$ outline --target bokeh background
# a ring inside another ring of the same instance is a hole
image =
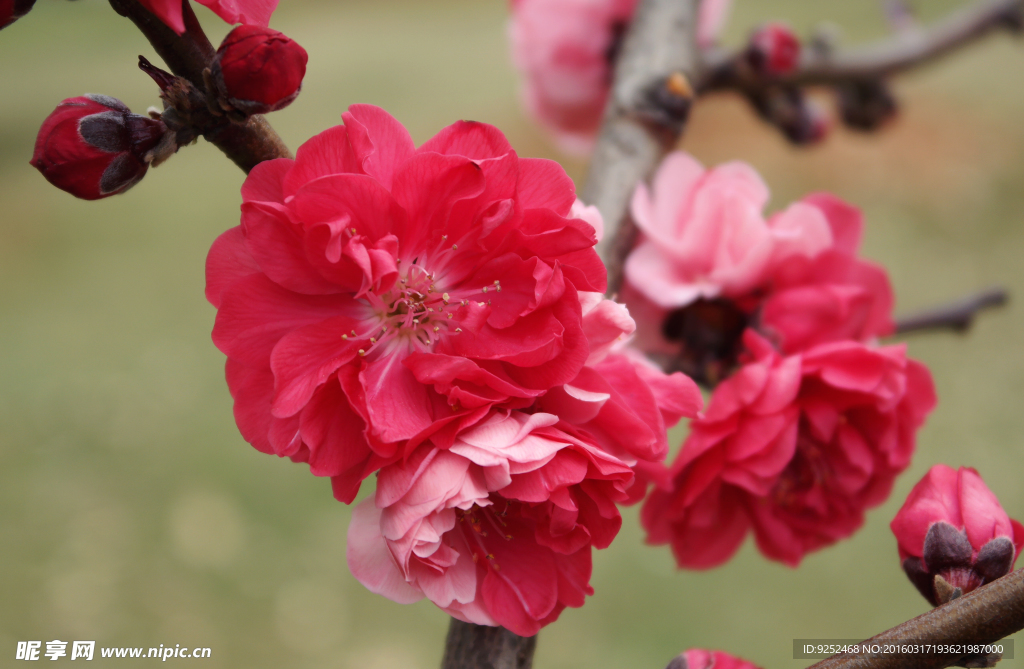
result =
[[[405,607],[366,592],[347,571],[344,554],[349,509],[333,500],[328,481],[248,447],[235,428],[220,355],[209,339],[215,311],[203,298],[203,262],[213,238],[238,222],[240,172],[209,144],[186,148],[125,195],[90,204],[52,188],[28,164],[39,123],[62,98],[93,91],[118,96],[138,112],[158,102],[154,85],[134,66],[137,53],[153,56],[149,44],[101,0],[39,0],[33,12],[0,34],[0,666],[11,666],[17,640],[96,640],[98,646],[210,646],[204,667],[414,669],[438,666],[448,620],[428,602]],[[810,556],[795,570],[764,561],[749,542],[729,565],[709,572],[678,572],[666,548],[644,547],[633,508],[617,542],[594,556],[593,599],[541,632],[537,669],[659,668],[687,647],[722,648],[769,668],[807,666],[791,657],[793,638],[865,638],[921,613],[927,606],[901,574],[888,522],[916,480],[935,462],[978,467],[1011,515],[1024,519],[1024,308],[1024,45],[1002,35],[896,82],[904,112],[895,125],[873,136],[838,130],[822,147],[796,151],[754,118],[742,102],[727,95],[700,101],[685,140],[685,147],[709,164],[740,157],[755,164],[774,190],[774,210],[810,191],[828,189],[864,208],[868,221],[864,254],[888,266],[903,313],[997,283],[1009,287],[1017,301],[985,317],[969,335],[933,334],[909,339],[910,353],[933,369],[941,403],[919,436],[918,455],[887,504],[868,513],[865,528],[851,539]],[[556,157],[580,183],[586,164],[565,159],[522,113],[506,40],[506,3],[498,0],[287,0],[272,23],[305,46],[311,58],[303,92],[295,104],[270,119],[292,148],[335,122],[350,103],[380,104],[407,125],[419,143],[458,118],[486,121],[502,128],[521,155]],[[824,18],[841,25],[847,44],[885,33],[880,3],[865,0],[739,0],[726,37],[736,43],[763,18],[784,17],[803,32]],[[229,29],[201,6],[197,11],[216,43]],[[926,20],[955,5],[949,0],[917,2]],[[143,666],[152,660],[97,660],[98,665]],[[1024,666],[1023,658],[999,666]]]

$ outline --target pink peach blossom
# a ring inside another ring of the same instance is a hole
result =
[[[207,7],[229,24],[240,24],[268,27],[272,12],[277,8],[278,0],[196,0]],[[182,11],[182,2],[178,0],[139,0],[139,2],[178,34],[185,33],[185,28]]]
[[[1008,516],[995,496],[974,469],[962,467],[957,470],[940,463],[932,467],[913,489],[890,525],[897,540],[901,563],[911,581],[934,606],[944,602],[935,585],[935,576],[942,576],[949,585],[966,593],[1009,572],[1024,546],[1024,525]]]
[[[613,54],[633,14],[638,0],[520,0],[514,3],[510,31],[513,59],[524,78],[523,93],[525,105],[532,116],[552,133],[562,149],[575,155],[590,151],[601,120],[610,85]]]
[[[478,420],[496,406],[514,409],[531,405],[539,396],[578,377],[591,354],[583,322],[580,292],[604,292],[606,271],[594,251],[595,227],[570,215],[575,199],[573,183],[554,161],[518,158],[497,128],[463,121],[447,128],[417,150],[405,128],[379,108],[358,104],[343,115],[346,124],[329,129],[300,146],[295,159],[279,159],[258,164],[243,185],[242,223],[216,240],[207,260],[207,297],[219,309],[212,338],[228,357],[227,378],[235,403],[235,417],[243,436],[259,450],[309,463],[313,474],[332,477],[337,498],[351,502],[362,479],[385,464],[409,454],[421,441],[461,420]]]
[[[929,370],[905,356],[903,346],[871,347],[851,341],[822,344],[792,357],[779,355],[766,340],[749,330],[743,338],[751,357],[735,374],[717,386],[705,414],[691,423],[691,432],[672,468],[673,491],[654,491],[645,505],[642,516],[650,544],[671,544],[680,567],[709,569],[731,558],[751,528],[765,556],[795,566],[806,554],[852,534],[862,524],[864,511],[885,501],[896,475],[908,466],[915,447],[915,434],[936,402]]]
[[[639,0],[512,0],[511,8],[510,36],[513,60],[523,77],[523,101],[530,115],[552,134],[559,147],[567,153],[581,155],[590,151],[599,128],[611,85],[614,60]],[[702,48],[714,45],[731,8],[731,0],[702,0],[697,19],[697,41]]]
[[[425,596],[457,619],[484,625],[500,625],[520,635],[530,636],[557,617],[566,606],[581,607],[590,588],[591,549],[608,547],[622,523],[615,503],[624,501],[632,475],[630,467],[599,449],[558,429],[558,418],[550,414],[493,411],[484,419],[457,433],[446,450],[424,444],[405,460],[386,466],[380,471],[376,496],[357,506],[349,529],[348,560],[353,574],[370,590],[405,604]]]
[[[705,48],[713,46],[716,42],[731,12],[732,0],[701,0],[698,12],[696,37],[698,46]]]
[[[576,379],[554,388],[521,410],[490,409],[486,414],[469,413],[429,435],[407,457],[380,469],[376,496],[356,508],[349,532],[349,562],[354,575],[371,590],[404,604],[425,596],[454,617],[479,624],[502,626],[528,636],[556,618],[566,606],[581,606],[590,589],[590,550],[608,546],[622,523],[615,505],[639,501],[650,484],[668,486],[663,460],[667,451],[666,430],[684,416],[695,417],[703,402],[694,382],[679,373],[666,375],[623,346],[633,324],[624,308],[595,293],[581,293],[583,325],[592,353]]]
[[[650,187],[639,185],[632,200],[632,215],[643,235],[626,262],[622,297],[639,325],[635,345],[649,354],[665,357],[691,375],[714,382],[732,370],[744,327],[753,327],[776,343],[783,353],[794,353],[819,344],[843,340],[868,341],[892,333],[892,290],[885,270],[858,257],[863,221],[859,210],[833,196],[821,193],[810,195],[766,219],[762,211],[770,196],[767,187],[751,166],[735,161],[707,170],[686,153],[670,153],[656,174]]]
[[[795,256],[813,257],[832,244],[832,236],[825,216],[813,207],[799,202],[768,220],[764,219],[763,210],[769,199],[769,189],[751,166],[740,162],[729,163],[707,170],[687,153],[674,152],[665,159],[655,175],[650,189],[644,184],[638,185],[632,201],[631,214],[644,236],[627,259],[625,270],[627,279],[633,288],[660,307],[668,309],[683,307],[701,298],[740,297],[766,284],[771,270]]]

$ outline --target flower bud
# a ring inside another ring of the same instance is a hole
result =
[[[885,82],[879,80],[848,81],[836,88],[840,116],[844,124],[853,129],[868,131],[876,130],[894,118],[898,111],[897,102]]]
[[[761,93],[751,96],[750,100],[760,116],[770,123],[778,127],[790,142],[797,145],[809,145],[822,141],[828,134],[832,126],[827,114],[814,100],[808,98],[800,88],[788,87],[771,87]]]
[[[759,73],[773,76],[784,75],[796,69],[799,63],[801,47],[800,41],[789,27],[784,24],[776,22],[770,22],[757,29],[751,36],[746,55],[748,61],[753,69]]]
[[[19,18],[25,15],[33,6],[36,0],[0,0],[0,29],[9,25]]]
[[[974,469],[961,467],[958,471],[942,464],[932,467],[923,479],[917,483],[890,526],[898,541],[899,553],[905,573],[926,599],[935,607],[1008,573],[1024,545],[1024,526],[1008,517],[997,499]]]
[[[307,52],[298,44],[280,32],[251,25],[242,25],[231,31],[219,47],[211,68],[212,82],[221,107],[226,111],[236,111],[246,116],[279,110],[291,103],[299,94],[308,59]]]
[[[756,665],[721,651],[709,651],[701,649],[690,649],[673,659],[665,669],[759,669]]]
[[[121,101],[107,96],[92,94],[63,100],[44,122],[38,134],[31,164],[38,169],[51,184],[82,199],[95,200],[123,192],[143,178],[152,160],[152,151],[160,142],[166,132],[164,122],[132,113]]]

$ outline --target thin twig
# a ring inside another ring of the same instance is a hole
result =
[[[460,621],[453,618],[450,624],[441,669],[531,669],[533,656],[536,645],[536,637],[521,637],[501,627],[492,627],[477,625]]]
[[[188,1],[182,0],[186,32],[179,36],[136,0],[108,0],[117,13],[130,19],[148,40],[173,73],[190,81],[199,91],[204,90],[203,72],[211,63],[216,51],[204,33]],[[262,116],[251,116],[245,125],[234,124],[227,121],[198,129],[205,138],[219,148],[244,171],[249,172],[258,162],[281,157],[291,157],[291,153],[280,137]]]
[[[876,636],[864,643],[884,645],[902,642],[921,644],[990,644],[1024,629],[1024,570],[1018,570]],[[882,654],[871,656],[836,655],[815,664],[808,669],[939,669],[957,664],[958,656],[947,654],[912,653],[908,654]]]
[[[695,39],[696,0],[643,0],[638,7],[624,40],[602,126],[582,195],[584,202],[597,206],[604,218],[605,235],[600,248],[608,270],[608,293],[615,294],[621,283],[623,261],[635,242],[636,230],[628,215],[629,200],[638,182],[649,177],[665,154],[674,147],[682,133],[690,98],[688,79],[694,75],[697,63]]]
[[[977,314],[984,309],[1005,305],[1008,300],[1008,293],[1004,288],[994,287],[952,303],[918,313],[896,319],[895,333],[902,334],[918,331],[949,329],[959,333],[967,331],[972,325]]]
[[[990,34],[1003,29],[1019,32],[1024,24],[1024,2],[1020,0],[978,0],[926,28],[901,32],[893,37],[863,46],[840,50],[804,49],[799,67],[790,74],[773,77],[755,74],[750,69],[733,66],[741,56],[719,51],[706,54],[704,75],[696,86],[700,90],[738,89],[747,92],[773,86],[798,87],[812,85],[833,85],[846,82],[879,80],[934,60]]]

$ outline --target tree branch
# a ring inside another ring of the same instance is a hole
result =
[[[911,620],[869,639],[866,643],[906,642],[923,643],[958,643],[989,644],[1024,629],[1024,568],[1011,573]],[[938,669],[954,665],[960,658],[954,655],[923,654],[885,654],[875,657],[836,655],[813,665],[808,669]]]
[[[491,627],[462,622],[453,618],[450,624],[441,669],[531,669],[533,656],[536,645],[536,637],[521,637],[501,627]]]
[[[929,62],[1001,29],[1019,32],[1024,26],[1024,2],[1020,0],[979,0],[973,4],[962,8],[929,27],[915,30],[908,30],[890,38],[859,47],[841,50],[804,48],[799,67],[793,73],[768,78],[736,65],[743,55],[721,52],[708,52],[705,61],[705,73],[696,87],[702,92],[723,89],[738,89],[747,93],[773,86],[796,87],[812,85],[834,85],[852,81],[876,81]]]
[[[673,148],[682,134],[692,93],[686,80],[695,74],[697,63],[695,39],[696,0],[642,0],[626,34],[616,66],[614,79],[602,126],[582,194],[585,203],[597,206],[604,218],[605,235],[599,248],[608,268],[608,293],[615,294],[621,283],[623,263],[635,240],[636,229],[628,214],[629,201],[638,182],[649,177],[665,154]]]
[[[206,90],[202,72],[211,64],[216,51],[203,31],[188,1],[182,0],[186,32],[180,36],[135,0],[108,0],[117,13],[130,19],[149,41],[174,74],[189,80],[199,91]],[[287,146],[262,116],[254,115],[243,125],[233,124],[226,120],[196,130],[220,149],[243,170],[248,172],[257,164],[265,160],[292,156]]]
[[[959,333],[967,331],[972,325],[975,317],[981,310],[1004,305],[1008,300],[1008,292],[1000,287],[995,287],[946,305],[896,319],[895,333],[900,334],[928,330],[949,329]]]

